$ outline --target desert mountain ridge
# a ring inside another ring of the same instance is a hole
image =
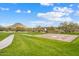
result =
[[[15,23],[15,24],[8,26],[11,27],[15,27],[19,26],[20,27],[27,27],[21,23]]]
[[[0,28],[16,28],[17,26],[20,27],[27,28],[27,26],[21,23],[13,23],[15,24],[5,25],[0,25]]]

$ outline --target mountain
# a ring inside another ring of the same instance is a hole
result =
[[[18,27],[16,26],[26,28],[26,26],[21,23],[16,23],[8,27],[14,28]]]

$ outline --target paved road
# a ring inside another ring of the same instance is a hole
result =
[[[14,34],[13,34],[9,36],[8,37],[1,41],[0,42],[0,49],[1,49],[5,48],[11,44],[14,38]]]

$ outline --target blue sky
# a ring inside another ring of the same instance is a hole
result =
[[[0,24],[4,26],[6,26],[16,23],[21,23],[29,27],[34,27],[39,25],[42,26],[58,26],[59,24],[60,23],[65,21],[70,22],[75,22],[79,24],[79,4],[73,3],[0,3]]]

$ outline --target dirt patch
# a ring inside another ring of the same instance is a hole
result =
[[[69,42],[73,41],[74,39],[78,37],[78,35],[72,35],[60,34],[40,34],[42,35],[37,35],[35,36],[45,38],[58,40]]]

